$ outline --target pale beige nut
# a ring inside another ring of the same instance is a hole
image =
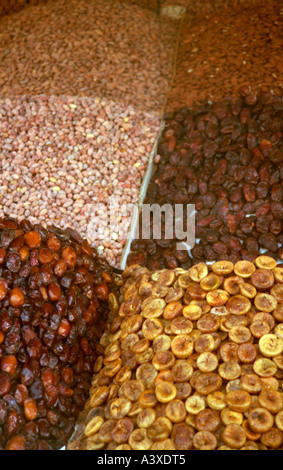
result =
[[[200,431],[195,434],[193,440],[193,444],[195,449],[200,450],[207,450],[205,451],[215,450],[217,447],[217,439],[215,435],[212,432],[204,430],[205,431]]]
[[[173,271],[171,270],[164,269],[153,273],[151,275],[151,279],[159,284],[161,284],[165,286],[170,286],[174,283],[175,279],[175,275]]]
[[[273,275],[274,275],[275,281],[282,284],[283,282],[283,267],[280,267],[279,266],[275,267],[272,271]]]
[[[123,389],[124,397],[129,400],[134,402],[134,401],[138,400],[138,399],[141,394],[145,389],[145,387],[144,383],[140,380],[131,380],[127,382],[126,382]]]
[[[185,335],[190,333],[193,329],[193,324],[189,319],[185,318],[182,316],[178,316],[168,323],[165,327],[165,333],[167,333],[175,335],[179,335],[183,334]]]
[[[155,390],[149,389],[147,390],[145,390],[140,396],[138,400],[138,404],[139,404],[141,408],[151,408],[156,406],[158,402],[157,398],[156,397]]]
[[[165,306],[163,314],[164,319],[168,320],[172,320],[179,315],[180,315],[183,309],[183,306],[181,302],[177,301],[173,302],[171,302]]]
[[[153,349],[149,347],[144,351],[140,353],[135,354],[135,359],[138,364],[142,364],[147,363],[151,361],[154,355],[154,353]]]
[[[230,329],[228,334],[230,340],[238,344],[246,343],[247,342],[251,340],[252,335],[250,329],[245,326],[239,325],[235,326]]]
[[[184,289],[187,289],[192,282],[192,280],[189,272],[186,272],[182,274],[178,277],[178,286]]]
[[[105,444],[100,438],[99,433],[97,433],[87,438],[86,443],[86,450],[98,450],[103,449]]]
[[[156,352],[152,359],[152,364],[155,368],[158,372],[159,371],[172,368],[172,367],[175,363],[176,359],[175,356],[172,351],[159,351],[157,352]],[[172,342],[171,345],[172,347]]]
[[[193,386],[198,393],[205,396],[217,390],[219,390],[222,384],[222,380],[221,376],[217,373],[213,372],[209,372],[207,373],[199,371],[199,375],[195,378]]]
[[[283,284],[281,283],[277,283],[270,289],[270,293],[275,300],[280,304],[282,304],[283,302]]]
[[[192,365],[185,359],[178,359],[174,364],[172,367],[171,371],[172,375],[172,378],[175,384],[189,381],[192,376],[194,370]]]
[[[206,333],[202,334],[201,332],[198,332],[198,337],[195,339],[194,344],[195,351],[199,353],[213,351],[215,348],[215,342],[214,338],[212,334]]]
[[[167,304],[171,302],[175,302],[178,301],[183,297],[184,293],[184,289],[180,287],[170,287],[167,294],[164,299]]]
[[[166,334],[161,334],[163,335],[158,336],[153,340],[152,345],[153,350],[155,353],[159,351],[166,351],[170,350],[171,344],[171,338],[170,336]]]
[[[283,407],[283,400],[282,393],[277,390],[267,389],[268,388],[263,388],[259,394],[258,398],[259,400],[259,405],[264,408],[265,408],[273,414],[275,414],[281,411]]]
[[[146,387],[150,388],[154,381],[158,373],[156,368],[151,364],[143,364],[136,368],[136,377],[137,379],[142,381]]]
[[[276,414],[275,419],[275,423],[278,429],[281,429],[279,430],[283,431],[283,411],[280,411]]]
[[[172,450],[176,450],[176,447],[173,440],[169,438],[154,442],[151,447],[151,450],[161,450],[165,451]]]
[[[120,444],[127,443],[129,437],[134,428],[134,420],[128,417],[126,417],[118,420],[117,420],[116,424],[112,430],[111,432],[111,436],[113,440],[116,444]]]
[[[226,291],[231,295],[236,295],[240,294],[240,288],[241,284],[244,284],[245,282],[243,278],[239,276],[230,276],[226,278],[225,278],[223,282],[223,286],[225,290]]]
[[[92,394],[90,398],[90,406],[93,407],[99,406],[103,404],[107,398],[109,394],[109,387],[105,386],[103,386],[96,388],[96,389]]]
[[[242,283],[240,283],[239,287],[240,293],[241,295],[250,299],[252,299],[257,295],[257,291],[255,287],[251,284],[246,282]]]

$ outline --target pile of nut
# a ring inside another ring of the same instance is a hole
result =
[[[139,238],[132,243],[132,252],[128,259],[128,264],[137,263],[154,269],[182,267],[186,269],[199,261],[210,262],[220,260],[229,260],[234,263],[241,259],[252,261],[260,254],[264,253],[276,259],[283,259],[283,158],[282,143],[283,121],[283,88],[277,90],[277,94],[265,91],[255,95],[249,86],[242,86],[239,91],[237,99],[227,98],[214,103],[206,102],[200,105],[195,104],[192,108],[184,107],[172,113],[167,113],[164,118],[165,126],[158,148],[157,165],[148,189],[145,202],[149,204],[158,203],[161,207],[165,204],[193,204],[196,210],[195,244],[189,252],[176,250],[176,239],[169,240],[162,236],[161,240]],[[184,228],[186,225],[186,209],[184,215]]]
[[[87,400],[94,364],[101,351],[99,339],[104,330],[109,311],[107,299],[109,288],[113,286],[111,269],[105,261],[97,256],[96,251],[72,229],[64,231],[51,225],[48,229],[24,220],[20,222],[9,218],[0,220],[0,449],[15,450],[45,450],[62,448],[72,433],[77,416]]]
[[[253,262],[241,260],[234,264],[226,259],[209,265],[200,262],[187,270],[181,269],[151,271],[138,265],[132,265],[123,271],[119,297],[111,292],[109,300],[114,319],[102,337],[103,354],[97,358],[89,399],[77,422],[76,430],[68,445],[68,449],[145,450],[215,450],[238,449],[257,450],[282,449],[283,441],[283,267],[270,257],[261,255]]]
[[[127,213],[123,216],[123,206],[136,203],[150,154],[157,135],[159,122],[152,114],[139,111],[122,103],[96,98],[60,97],[41,95],[32,97],[28,96],[0,100],[0,218],[6,215],[20,219],[24,218],[43,225],[50,223],[64,229],[70,225],[99,249],[111,265],[118,265],[125,242],[131,217]],[[113,224],[106,224],[97,219],[97,213],[103,208],[108,222],[111,215],[111,201],[118,202],[120,211]]]
[[[154,11],[116,0],[54,0],[44,0],[36,5],[30,5],[15,14],[2,16],[0,26],[0,96],[8,98],[25,95],[31,96],[45,94],[49,96],[95,97],[106,98],[131,106],[138,110],[153,112],[159,116],[161,112],[172,75],[172,65],[176,39],[177,23],[169,18],[157,15]]]

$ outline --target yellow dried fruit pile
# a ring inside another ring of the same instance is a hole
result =
[[[228,261],[218,261],[211,265],[200,263],[186,271],[180,268],[153,272],[138,265],[132,265],[123,272],[119,299],[112,293],[108,297],[114,319],[100,341],[105,353],[96,360],[89,400],[79,418],[76,430],[69,443],[68,449],[167,450],[283,449],[283,267],[269,257],[261,255],[254,262],[240,261],[234,264]]]

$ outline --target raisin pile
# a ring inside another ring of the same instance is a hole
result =
[[[196,242],[190,251],[176,250],[176,237],[170,240],[162,236],[160,240],[139,238],[133,241],[127,264],[139,263],[152,269],[168,268],[173,269],[180,266],[186,269],[198,262],[212,262],[222,260],[229,260],[234,263],[240,260],[253,261],[258,255],[263,253],[278,260],[283,259],[283,149],[282,145],[283,125],[283,111],[282,90],[275,95],[263,90],[258,94],[253,94],[247,85],[240,89],[238,99],[227,98],[215,103],[208,102],[188,108],[184,107],[164,116],[164,129],[158,147],[159,161],[148,188],[145,204],[172,204],[195,205],[196,215],[195,234]]]

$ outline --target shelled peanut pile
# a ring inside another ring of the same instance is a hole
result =
[[[219,261],[209,266],[200,262],[188,270],[178,269],[152,272],[135,264],[127,268],[122,275],[124,281],[118,296],[112,295],[110,299],[114,319],[100,340],[105,352],[96,361],[89,401],[79,418],[76,430],[68,446],[70,450],[86,449],[149,450],[220,450],[233,449],[258,450],[281,449],[283,442],[283,398],[282,394],[283,346],[282,324],[283,316],[283,267],[277,267],[275,259],[260,255],[253,263],[246,261]]]
[[[125,242],[131,214],[119,215],[114,229],[108,214],[108,227],[99,228],[96,218],[98,207],[105,206],[104,213],[109,211],[111,197],[121,207],[136,202],[152,148],[158,132],[160,115],[171,74],[177,24],[169,19],[159,18],[155,12],[146,10],[135,5],[121,4],[115,0],[101,1],[52,0],[27,7],[16,14],[2,17],[0,21],[0,130],[0,216],[9,215],[43,223],[52,222],[63,228],[71,226],[99,248],[113,265],[118,265]],[[117,234],[117,222],[121,230]]]
[[[92,243],[101,248],[111,264],[118,265],[130,222],[130,214],[121,212],[123,205],[135,202],[138,198],[139,190],[151,150],[158,131],[158,120],[149,113],[135,111],[134,108],[105,99],[95,98],[51,97],[41,95],[31,98],[27,96],[1,100],[0,117],[0,217],[6,215],[17,218],[27,218],[34,223],[54,223],[63,229],[70,226],[77,230]],[[120,211],[114,227],[110,215],[110,200],[119,202]],[[104,207],[108,224],[106,228],[97,222],[98,216],[103,217],[97,211],[99,207]],[[120,238],[115,231],[119,228]]]

